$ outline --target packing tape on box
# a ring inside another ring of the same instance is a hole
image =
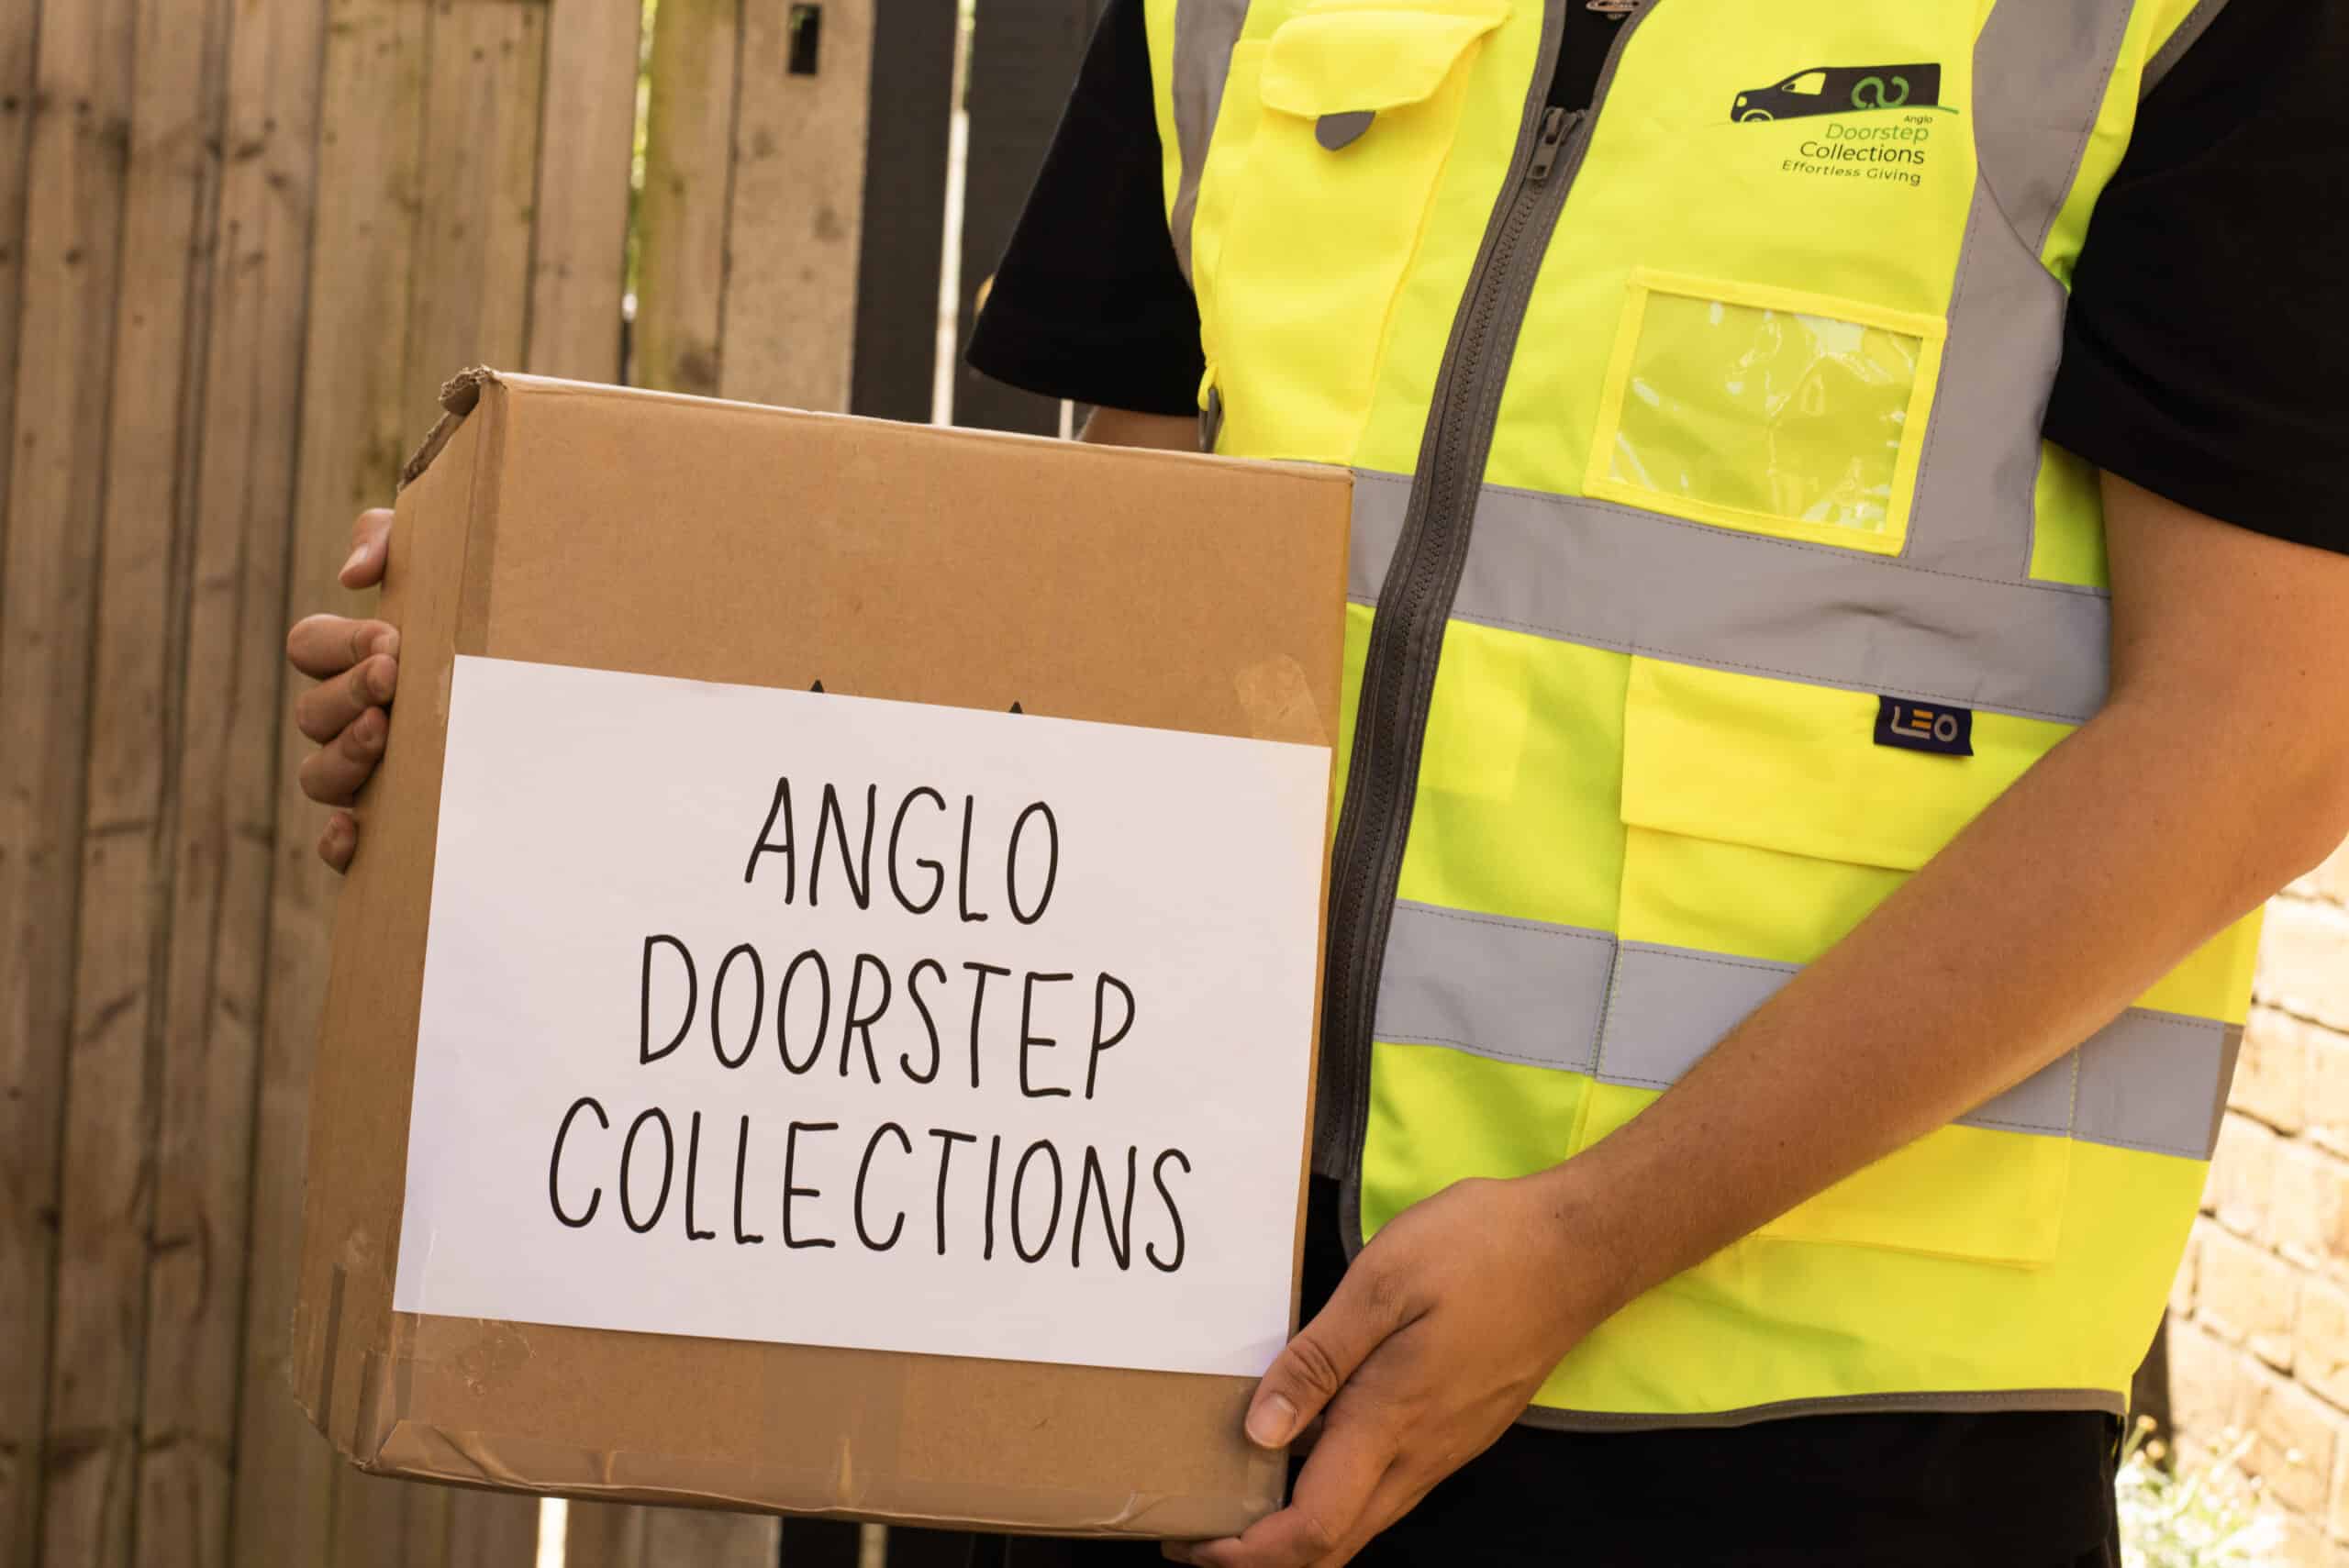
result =
[[[791,1512],[920,1525],[987,1525],[1031,1530],[1041,1505],[1060,1521],[1047,1534],[1124,1533],[1194,1537],[1219,1529],[1229,1502],[1174,1494],[1094,1494],[897,1478],[851,1501],[827,1490],[840,1476],[767,1466],[742,1466],[704,1458],[620,1450],[596,1451],[523,1437],[447,1430],[415,1422],[398,1423],[371,1470],[405,1476],[553,1494],[598,1501],[773,1512],[778,1497],[791,1497]]]
[[[384,1351],[362,1351],[352,1368],[349,1449],[363,1470],[381,1474],[610,1501],[1020,1529],[1074,1535],[1120,1534],[1192,1539],[1238,1529],[1229,1494],[1050,1488],[904,1472],[909,1461],[934,1471],[942,1456],[913,1454],[906,1442],[908,1407],[954,1392],[952,1362],[900,1361],[878,1376],[870,1365],[857,1378],[853,1407],[829,1407],[836,1429],[813,1443],[785,1386],[774,1390],[775,1428],[764,1454],[790,1449],[796,1434],[809,1452],[755,1463],[643,1448],[597,1448],[544,1433],[495,1431],[416,1418],[420,1398],[439,1409],[514,1391],[511,1385],[541,1378],[560,1387],[559,1355],[549,1361],[533,1354],[532,1334],[579,1332],[505,1322],[393,1313]],[[333,1268],[317,1395],[329,1433],[340,1349],[373,1339],[359,1318],[386,1292],[363,1263]],[[1267,1457],[1254,1469],[1253,1512],[1277,1507],[1285,1472],[1281,1461]]]
[[[1293,657],[1284,655],[1240,669],[1233,677],[1236,698],[1253,739],[1324,747],[1331,742],[1324,729],[1308,677],[1303,666]]]
[[[847,1429],[826,1440],[823,1462],[744,1462],[714,1457],[629,1448],[595,1448],[543,1433],[489,1432],[417,1420],[412,1415],[419,1382],[448,1396],[452,1374],[475,1396],[533,1373],[529,1325],[395,1314],[393,1355],[362,1363],[362,1430],[381,1433],[366,1469],[381,1473],[620,1502],[817,1514],[839,1517],[1034,1529],[1039,1518],[1051,1518],[1052,1534],[1140,1533],[1191,1538],[1231,1529],[1230,1497],[1173,1493],[1052,1489],[901,1473],[907,1402],[935,1394],[903,1363],[861,1389],[853,1410],[831,1409]],[[1276,1506],[1282,1477],[1281,1462],[1268,1458],[1261,1468],[1263,1507]],[[777,1397],[777,1448],[798,1420],[786,1397]]]

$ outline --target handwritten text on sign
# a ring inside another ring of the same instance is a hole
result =
[[[1305,1111],[1328,770],[1327,749],[461,657],[453,679],[395,1307],[406,1311],[668,1333],[1244,1375],[1261,1371],[1284,1339]]]

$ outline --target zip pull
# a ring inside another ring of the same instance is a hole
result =
[[[1564,142],[1582,118],[1582,114],[1553,106],[1545,109],[1541,125],[1539,139],[1528,172],[1529,183],[1538,184],[1545,181],[1551,173]]]

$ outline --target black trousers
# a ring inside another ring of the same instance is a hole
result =
[[[2029,1519],[2014,1519],[2012,1531],[1983,1531],[1980,1519],[1954,1520],[1944,1530],[1920,1518],[1909,1530],[1879,1519],[1748,1513],[1769,1504],[1753,1498],[1728,1497],[1705,1518],[1650,1519],[1654,1543],[1640,1546],[1641,1521],[1619,1515],[1605,1521],[1576,1518],[1552,1504],[1556,1494],[1536,1469],[1547,1456],[1511,1454],[1503,1443],[1470,1463],[1353,1561],[1363,1568],[2121,1568],[2117,1529],[2086,1551],[2033,1557],[2019,1543],[2032,1533]],[[982,1538],[974,1555],[974,1568],[1151,1568],[1164,1562],[1151,1542]]]

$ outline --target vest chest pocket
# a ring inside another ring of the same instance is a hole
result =
[[[1633,272],[1606,382],[1585,489],[1588,495],[1715,526],[1882,554],[1902,552],[1946,328],[1942,319],[1780,289],[1675,276],[1643,270]]]
[[[1628,688],[1621,810],[1626,830],[1618,964],[1581,1145],[1630,1120],[1795,973],[1843,936],[2066,732],[2062,725],[1976,713],[1970,756],[1934,755],[1875,743],[1878,699],[1873,695],[1633,657]],[[2071,1163],[2065,1068],[2032,1079],[2017,1121],[1945,1127],[1844,1180],[1761,1229],[1760,1239],[1860,1245],[2028,1266],[2052,1259],[2059,1243]],[[1929,963],[1881,978],[1890,987],[1929,984]]]
[[[1419,241],[1431,195],[1459,127],[1471,66],[1484,39],[1510,15],[1503,0],[1425,0],[1401,5],[1371,0],[1315,0],[1272,32],[1256,61],[1254,121],[1244,155],[1208,176],[1224,190],[1203,190],[1198,222],[1216,231],[1195,238],[1205,343],[1222,395],[1223,450],[1250,455],[1345,461],[1367,414],[1390,305]],[[1247,91],[1236,69],[1230,92]]]

